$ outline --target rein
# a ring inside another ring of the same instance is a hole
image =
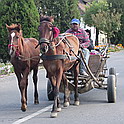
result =
[[[72,49],[74,47],[72,46],[71,45],[67,38],[65,37],[70,36],[76,36],[72,34],[70,35],[62,34],[58,36],[60,37],[58,38],[61,38],[59,42],[53,46],[49,46],[50,48],[54,48],[60,45],[61,42],[65,42],[68,46],[70,49],[71,47],[71,50],[75,56],[70,56],[69,53],[64,52],[67,54],[61,55],[44,55],[44,54],[40,56],[42,60],[57,60],[66,59],[73,60],[77,59],[78,61],[79,58],[74,52]]]
[[[61,38],[59,42],[56,44],[52,46],[50,46],[50,48],[54,48],[60,45],[60,43],[64,41],[64,43],[65,41],[67,45],[71,48],[72,48],[72,47],[70,43],[67,39],[66,37],[69,36],[76,36],[72,34],[71,35],[61,34],[57,37],[60,38]],[[41,38],[39,42],[39,44],[46,43],[46,44],[50,44],[50,42],[55,42],[53,41],[49,41],[48,39],[42,38]]]
[[[52,48],[56,48],[54,47],[60,46],[58,45],[62,42],[65,42],[68,46],[69,48],[73,48],[73,46],[71,46],[71,45],[67,38],[65,37],[69,36],[72,36],[77,37],[75,35],[71,34],[72,35],[68,35],[65,33],[63,34],[61,34],[57,37],[61,38],[59,42],[53,46],[49,46]]]
[[[38,44],[35,48],[36,48],[43,43],[46,43],[48,45],[49,49],[55,50],[53,49],[58,46],[59,46],[61,42],[66,43],[70,50],[71,52],[73,47],[73,45],[72,47],[70,41],[65,37],[70,36],[72,36],[77,37],[75,35],[71,34],[66,34],[66,33],[59,35],[60,31],[57,27],[54,27],[52,23],[48,21],[41,21],[41,25],[43,23],[48,23],[52,25],[50,26],[53,26],[51,31],[53,32],[53,39],[49,40],[51,39],[47,39],[43,37],[41,38]],[[77,59],[77,56],[71,56],[70,55],[68,52],[64,51],[66,54],[60,55],[50,55],[48,56],[44,54],[41,56],[41,59],[46,60],[54,60],[67,59],[71,60]],[[61,39],[56,43],[58,44],[51,45],[50,43],[55,41],[53,40],[57,38],[57,37]],[[73,59],[71,58],[73,57]]]
[[[8,48],[13,47],[18,47],[18,45],[10,44],[8,44]],[[20,54],[18,50],[19,49],[16,49],[15,54],[17,56],[21,55]]]
[[[36,56],[29,58],[25,58],[25,57],[21,55],[17,56],[19,57],[19,60],[24,61],[31,60],[35,60],[35,59],[40,57],[41,56]],[[36,61],[37,61],[37,60],[36,59]]]
[[[10,46],[16,47],[19,45],[9,44],[8,43],[8,48],[12,47]]]
[[[40,57],[41,56],[36,56],[29,58],[25,58],[25,56],[20,55],[19,50],[17,48],[15,51],[15,55],[17,56],[19,60],[24,61],[31,60],[35,60],[35,59]],[[18,45],[10,44],[8,44],[8,48],[12,47],[16,47],[14,48],[18,47]]]

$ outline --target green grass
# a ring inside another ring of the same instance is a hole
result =
[[[0,63],[0,75],[6,75],[14,72],[14,68],[13,67],[10,63],[4,64],[5,63]]]
[[[116,52],[122,50],[124,50],[124,48],[115,46],[116,47],[109,47],[108,50],[110,52]]]

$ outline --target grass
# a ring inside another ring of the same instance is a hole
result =
[[[116,52],[122,50],[124,50],[124,48],[119,46],[112,46],[108,48],[108,52]]]
[[[10,63],[4,64],[5,63],[0,63],[0,75],[6,75],[14,72],[14,68],[13,67]]]
[[[0,75],[8,75],[12,73],[14,73],[14,69],[11,63],[3,64],[5,63],[0,63]],[[41,64],[39,64],[39,69],[44,69],[43,65]]]

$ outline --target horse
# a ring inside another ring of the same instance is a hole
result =
[[[53,87],[54,101],[52,109],[50,116],[54,118],[55,117],[57,117],[57,112],[61,111],[61,108],[59,96],[59,90],[61,82],[63,82],[64,86],[64,105],[65,107],[69,106],[69,98],[68,81],[66,77],[65,72],[73,67],[74,71],[74,76],[75,92],[74,96],[75,100],[74,104],[77,105],[79,105],[79,100],[78,89],[77,85],[78,85],[79,64],[79,61],[77,61],[77,58],[79,46],[79,41],[77,37],[72,34],[68,33],[59,34],[60,32],[58,28],[53,25],[54,18],[51,16],[41,16],[40,19],[40,24],[38,28],[39,32],[40,42],[39,40],[40,50],[42,52],[42,56],[41,57],[43,61],[43,65],[45,68],[47,73],[46,77],[49,78],[50,81]]]
[[[28,80],[28,76],[33,69],[33,73],[34,91],[34,104],[39,104],[38,96],[37,83],[38,78],[37,77],[38,70],[38,66],[40,59],[40,55],[39,57],[40,52],[40,48],[35,49],[36,44],[37,46],[38,41],[34,38],[24,38],[22,35],[21,25],[19,24],[13,24],[9,26],[6,23],[6,26],[8,30],[9,36],[9,40],[8,49],[10,57],[10,61],[14,68],[14,71],[16,75],[18,82],[19,89],[21,94],[21,109],[22,111],[26,111],[27,107],[27,94]]]

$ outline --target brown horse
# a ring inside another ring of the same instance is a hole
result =
[[[74,104],[77,105],[79,105],[79,101],[77,83],[78,85],[79,62],[78,62],[76,57],[75,57],[78,53],[79,46],[79,42],[77,38],[73,35],[68,33],[69,34],[61,34],[58,38],[56,34],[60,31],[52,24],[54,18],[46,16],[42,16],[40,20],[39,33],[40,31],[40,38],[41,38],[39,42],[42,53],[43,64],[47,72],[47,76],[51,82],[53,87],[54,98],[54,102],[53,107],[51,113],[51,117],[57,117],[57,111],[61,111],[60,105],[59,94],[59,90],[61,81],[63,81],[64,85],[64,106],[68,106],[69,104],[68,86],[68,82],[66,76],[64,72],[65,72],[71,68],[74,67],[74,75],[75,93],[75,100]]]
[[[38,41],[36,39],[32,38],[23,38],[21,29],[21,25],[11,24],[13,25],[8,26],[7,24],[6,26],[9,32],[9,38],[10,44],[8,46],[9,50],[9,54],[11,57],[10,61],[12,64],[14,68],[14,70],[18,80],[18,84],[21,94],[21,102],[22,104],[21,109],[22,111],[26,111],[27,105],[27,95],[28,77],[29,73],[33,70],[33,75],[34,89],[35,87],[34,94],[34,103],[37,104],[39,103],[38,97],[37,84],[37,80],[38,64],[40,59],[39,55],[40,53],[40,49],[35,49],[36,44],[37,46]]]

